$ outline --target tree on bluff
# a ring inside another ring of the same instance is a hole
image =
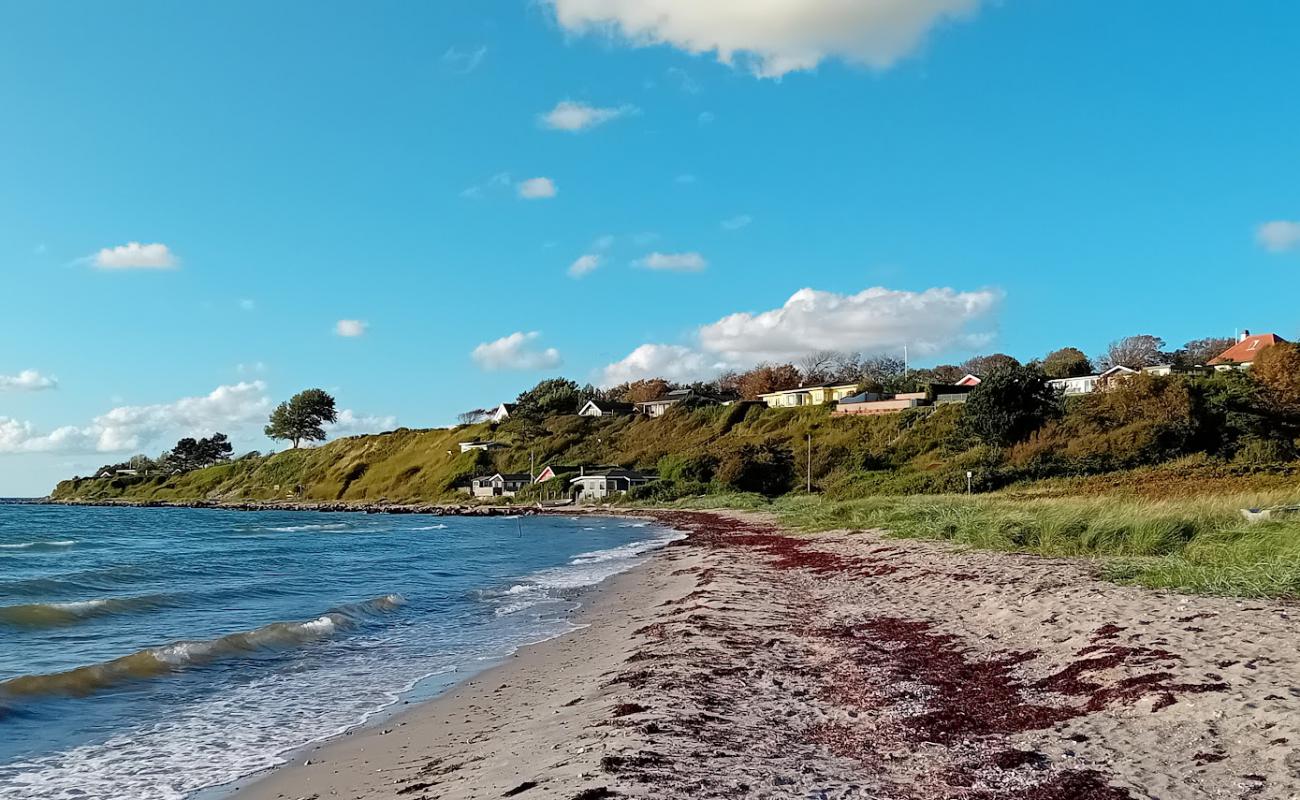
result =
[[[1067,347],[1049,353],[1042,362],[1042,370],[1047,377],[1058,379],[1085,376],[1092,373],[1093,367],[1088,357],[1079,349],[1072,347]]]
[[[322,425],[338,421],[334,398],[321,389],[308,389],[297,394],[288,401],[281,403],[272,413],[264,432],[269,439],[290,441],[296,449],[302,441],[322,441],[327,437]]]
[[[971,392],[965,405],[963,418],[966,429],[980,440],[991,445],[1004,446],[1025,440],[1048,420],[1060,416],[1061,402],[1055,390],[1049,386],[1039,370],[1024,366],[1005,366],[994,370]]]

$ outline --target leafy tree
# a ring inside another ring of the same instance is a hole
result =
[[[799,370],[791,364],[777,364],[763,363],[745,372],[723,376],[720,382],[722,390],[731,391],[746,399],[753,399],[762,394],[798,387],[803,381]]]
[[[1172,356],[1164,352],[1165,341],[1157,336],[1143,334],[1121,338],[1111,343],[1107,351],[1098,361],[1098,366],[1103,370],[1118,366],[1124,366],[1135,370],[1167,363],[1173,360]]]
[[[959,382],[968,372],[958,365],[939,365],[930,370],[934,383],[946,384],[950,385]]]
[[[961,368],[964,372],[983,378],[999,369],[1022,366],[1018,359],[1000,352],[995,354],[975,356],[962,363]]]
[[[583,400],[581,390],[576,382],[562,377],[543,380],[533,387],[520,394],[517,399],[517,411],[526,415],[536,415],[545,416],[576,413]]]
[[[1188,342],[1174,354],[1174,361],[1181,366],[1202,366],[1228,349],[1235,343],[1235,339],[1228,337],[1208,337],[1203,339],[1193,340]]]
[[[308,389],[297,394],[288,401],[282,403],[271,413],[269,422],[264,431],[267,438],[291,441],[294,448],[298,447],[301,441],[321,441],[327,437],[322,425],[338,421],[334,398],[321,389]]]
[[[225,434],[217,432],[209,438],[195,439],[191,437],[181,438],[172,450],[161,457],[161,466],[165,471],[175,473],[189,472],[229,460],[233,452],[233,448]]]
[[[963,420],[966,429],[987,444],[1003,446],[1022,441],[1047,421],[1061,415],[1061,402],[1056,392],[1048,386],[1042,373],[1035,369],[1018,365],[1000,367],[987,374],[979,385],[971,392],[965,405]]]
[[[794,455],[790,448],[775,440],[770,440],[760,443],[746,443],[724,453],[719,460],[714,477],[717,482],[732,490],[746,492],[754,492],[770,496],[782,494],[790,490],[795,480]]]
[[[623,402],[632,403],[640,403],[652,401],[664,395],[670,390],[671,386],[666,380],[659,378],[651,378],[633,381],[623,386],[617,394]]]
[[[1261,387],[1261,399],[1265,410],[1271,413],[1284,416],[1300,417],[1300,345],[1283,342],[1259,351],[1249,372],[1250,378]]]
[[[1083,376],[1091,374],[1093,369],[1091,361],[1081,350],[1071,347],[1065,347],[1049,353],[1044,359],[1041,366],[1044,373],[1048,378],[1067,378]]]

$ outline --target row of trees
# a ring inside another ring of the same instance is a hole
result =
[[[911,368],[902,358],[886,354],[866,354],[826,350],[811,352],[791,362],[762,363],[748,370],[726,372],[715,380],[683,384],[659,378],[647,378],[604,388],[580,384],[564,378],[547,379],[518,395],[516,413],[542,416],[573,413],[589,400],[635,403],[650,401],[674,389],[690,388],[702,394],[723,399],[753,399],[762,394],[826,382],[853,383],[864,391],[889,392],[923,391],[930,384],[953,384],[968,374],[984,377],[999,369],[1022,366],[1019,360],[1002,352],[976,356],[957,364],[944,364],[928,368]],[[1092,374],[1120,364],[1135,369],[1162,364],[1186,366],[1202,365],[1234,344],[1231,338],[1210,337],[1191,341],[1171,351],[1162,338],[1143,334],[1112,341],[1106,352],[1094,359],[1076,347],[1060,348],[1027,363],[1049,379],[1074,377]],[[482,421],[491,411],[480,408],[459,414],[459,421],[464,425]]]
[[[174,447],[153,458],[142,454],[136,455],[125,461],[101,467],[96,474],[132,470],[141,475],[171,475],[183,473],[230,461],[233,453],[233,446],[225,433],[217,432],[209,437],[199,438],[188,437],[180,439]],[[325,424],[337,422],[338,416],[334,398],[322,389],[309,389],[297,394],[274,409],[264,430],[266,436],[274,440],[289,440],[296,449],[303,441],[323,441],[326,437]]]

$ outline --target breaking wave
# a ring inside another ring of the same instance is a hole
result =
[[[391,612],[406,603],[401,595],[391,594],[362,602],[341,606],[317,618],[302,622],[277,622],[253,630],[201,641],[183,641],[144,649],[123,657],[63,672],[21,676],[0,682],[0,697],[68,696],[81,697],[131,681],[160,677],[189,668],[260,652],[294,648],[329,638],[339,632],[356,628],[369,619]]]
[[[51,541],[39,541],[15,543],[6,543],[0,544],[0,549],[11,550],[46,551],[49,550],[57,550],[70,547],[78,544],[77,540],[53,540]]]
[[[18,627],[33,628],[56,627],[74,624],[100,616],[150,610],[162,607],[170,601],[166,595],[151,595],[141,597],[96,599],[84,601],[52,603],[35,603],[6,606],[0,606],[0,623]]]

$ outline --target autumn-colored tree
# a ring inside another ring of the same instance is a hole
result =
[[[934,367],[931,372],[935,382],[942,384],[954,384],[961,380],[968,373],[963,368],[957,365],[946,364]]]
[[[775,364],[765,363],[734,376],[734,387],[740,396],[746,399],[754,399],[761,394],[795,388],[802,383],[803,379],[798,369],[790,364]]]
[[[1300,344],[1281,342],[1260,350],[1249,372],[1250,377],[1261,387],[1261,399],[1267,411],[1290,416],[1300,415]]]
[[[1072,347],[1065,347],[1049,353],[1043,360],[1041,367],[1045,375],[1049,378],[1068,378],[1089,375],[1092,371],[1092,364],[1088,357],[1079,349]]]
[[[640,403],[652,401],[666,394],[671,389],[670,385],[666,380],[659,378],[648,378],[630,382],[621,388],[621,401],[629,403]]]

